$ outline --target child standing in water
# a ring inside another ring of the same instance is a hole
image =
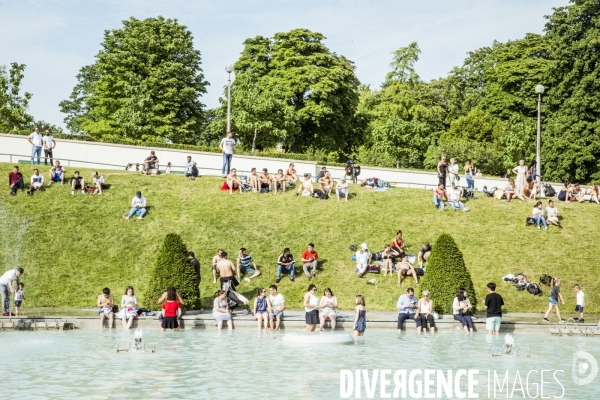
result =
[[[356,295],[356,310],[354,322],[354,336],[363,336],[366,329],[366,314],[365,301],[363,295]]]
[[[564,300],[560,291],[560,285],[561,281],[560,278],[554,278],[552,281],[552,288],[550,296],[548,299],[549,307],[544,316],[543,321],[549,322],[548,318],[547,318],[553,307],[555,307],[557,315],[559,322],[567,322],[561,318],[558,303],[559,298],[563,305],[565,304]]]
[[[15,305],[15,315],[18,316],[21,305],[24,300],[24,286],[23,282],[18,284],[18,289],[15,293],[15,301],[14,299]]]

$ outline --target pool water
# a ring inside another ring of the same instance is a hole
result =
[[[480,398],[488,398],[487,370],[495,370],[501,381],[508,369],[511,390],[518,369],[524,387],[529,370],[565,370],[556,376],[564,388],[564,399],[597,399],[600,376],[587,386],[576,385],[572,378],[572,358],[577,351],[586,351],[600,361],[600,337],[555,337],[545,333],[515,333],[515,347],[525,354],[530,348],[532,357],[503,356],[492,358],[492,347],[498,352],[504,343],[504,335],[492,336],[481,333],[470,335],[458,332],[444,332],[433,335],[418,335],[413,331],[400,335],[390,330],[367,330],[366,335],[350,345],[322,346],[295,345],[282,342],[283,333],[249,330],[222,331],[189,329],[178,332],[144,331],[145,344],[156,344],[156,353],[116,352],[119,342],[131,342],[134,332],[81,330],[67,331],[0,331],[0,374],[2,381],[1,398],[6,399],[41,398],[71,399],[75,398],[172,399],[221,398],[250,399],[327,399],[340,398],[340,370],[373,369],[407,370],[424,369],[479,369],[477,392]],[[549,372],[544,378],[544,397],[561,396],[563,390]],[[534,383],[540,384],[540,374],[534,373],[529,385],[530,393],[513,392],[512,398],[537,397]],[[496,398],[506,398],[506,389],[501,395],[496,387]],[[374,398],[380,398],[380,390],[378,386]],[[392,383],[386,392],[393,393],[393,379]],[[466,392],[466,380],[460,385]],[[363,387],[362,398],[367,398]]]

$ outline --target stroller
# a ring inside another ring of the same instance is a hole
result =
[[[357,182],[357,177],[360,175],[361,167],[357,165],[352,161],[354,160],[349,159],[345,164],[345,176],[349,176],[352,183],[356,184]]]
[[[477,198],[473,189],[471,189],[463,188],[462,195],[465,199],[465,201],[477,199]]]
[[[233,317],[237,313],[236,309],[239,309],[239,313],[242,315],[247,315],[251,314],[251,310],[249,304],[249,300],[235,290],[235,285],[230,281],[228,281],[223,283],[222,291],[224,289],[227,293],[227,299],[230,313]],[[218,292],[215,292],[215,298],[218,294]]]

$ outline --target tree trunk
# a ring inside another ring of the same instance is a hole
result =
[[[252,148],[251,153],[254,154],[255,150],[256,139],[257,135],[257,128],[255,128],[254,133],[254,135],[252,143]]]

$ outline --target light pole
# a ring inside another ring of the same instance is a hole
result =
[[[231,77],[231,72],[233,72],[233,67],[231,64],[227,64],[229,65],[226,65],[225,69],[228,74],[228,85],[227,106],[227,126],[226,133],[229,133],[231,130]]]
[[[537,131],[536,156],[536,177],[538,188],[541,188],[541,155],[540,157],[541,151],[541,96],[545,88],[540,84],[535,87],[535,92],[538,96]]]

